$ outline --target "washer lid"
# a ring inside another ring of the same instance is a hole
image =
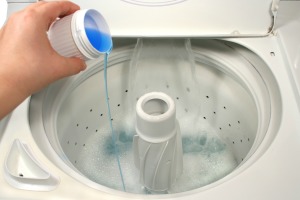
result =
[[[105,17],[110,27],[113,36],[130,37],[137,37],[141,36],[150,37],[222,37],[257,36],[267,35],[272,30],[276,13],[277,12],[279,0],[112,0],[106,1],[84,0],[72,0],[83,8],[93,8],[99,10]]]

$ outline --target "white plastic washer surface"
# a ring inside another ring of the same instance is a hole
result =
[[[0,28],[3,26],[6,20],[7,14],[7,1],[5,0],[0,0]]]

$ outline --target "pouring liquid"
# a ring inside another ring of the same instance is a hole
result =
[[[110,52],[108,52],[104,54],[104,80],[105,90],[106,102],[108,113],[108,119],[110,127],[112,139],[112,141],[114,148],[114,152],[118,165],[120,175],[122,183],[123,191],[126,191],[124,180],[124,179],[120,162],[119,151],[119,149],[117,143],[117,137],[115,132],[114,131],[112,123],[111,111],[109,101],[108,87],[107,80],[107,72],[108,56]]]

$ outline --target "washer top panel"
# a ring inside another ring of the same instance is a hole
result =
[[[80,0],[72,0],[83,8],[93,8],[99,10],[105,17],[110,27],[113,36],[128,37],[222,37],[256,36],[267,35],[273,26],[273,21],[274,9],[276,12],[278,1],[276,0],[185,0],[112,0],[108,1]]]
[[[2,27],[5,22],[7,13],[7,2],[4,0],[0,0],[0,28]]]

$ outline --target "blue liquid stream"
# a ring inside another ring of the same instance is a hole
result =
[[[111,113],[110,108],[109,99],[107,79],[107,70],[108,56],[110,52],[108,52],[104,54],[104,73],[105,89],[106,101],[108,113],[108,119],[111,131],[112,136],[112,140],[114,148],[115,154],[117,161],[120,175],[122,183],[123,191],[126,191],[124,180],[124,179],[120,162],[119,153],[119,149],[116,143],[117,138],[113,128],[112,121]]]

